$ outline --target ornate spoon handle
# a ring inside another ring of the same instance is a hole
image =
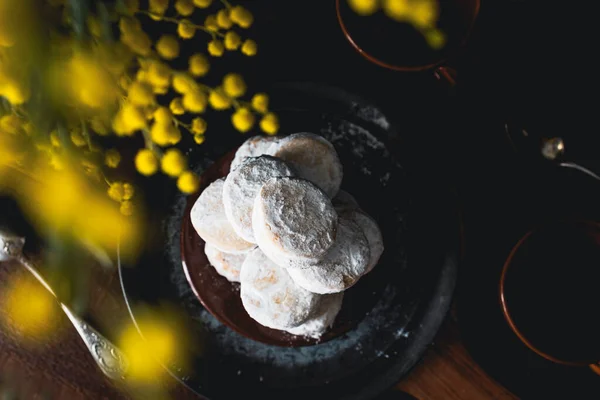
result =
[[[60,303],[63,310],[79,334],[98,366],[106,376],[112,379],[122,379],[125,375],[128,367],[128,363],[124,354],[112,343],[97,331],[80,318],[75,315],[65,304]]]
[[[97,365],[106,376],[112,379],[122,379],[125,375],[129,364],[124,354],[112,343],[97,331],[76,315],[63,303],[58,300],[56,294],[48,283],[39,272],[33,262],[23,255],[22,251],[26,239],[8,232],[0,231],[0,261],[13,259],[21,264],[55,297],[84,342]]]

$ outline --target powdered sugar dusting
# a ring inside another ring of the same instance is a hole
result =
[[[378,163],[381,159],[390,159],[390,154],[383,142],[377,138],[369,131],[361,126],[346,120],[337,121],[329,122],[326,127],[322,129],[321,134],[332,143],[342,158],[342,162],[346,171],[351,164],[358,164],[359,171],[364,176],[379,176],[380,183],[384,186],[388,185],[389,171],[382,170]],[[343,158],[344,153],[353,156]],[[395,165],[399,167],[399,163]]]
[[[359,225],[355,222],[344,217],[340,217],[336,240],[332,248],[323,259],[305,268],[290,269],[289,274],[296,284],[310,291],[323,294],[340,292],[352,286],[362,277],[369,267],[369,248],[367,240]]]
[[[352,108],[356,115],[357,116],[365,121],[375,124],[385,130],[387,130],[390,128],[390,124],[385,116],[379,109],[372,106],[367,106],[359,104],[355,102],[356,103],[352,103]]]

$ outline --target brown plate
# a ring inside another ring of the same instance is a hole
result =
[[[189,196],[182,222],[181,241],[182,264],[188,281],[197,297],[205,308],[222,323],[241,334],[254,340],[268,344],[289,347],[295,347],[312,345],[330,340],[347,332],[363,319],[378,298],[372,295],[372,274],[366,276],[362,279],[356,285],[345,292],[342,308],[333,325],[321,338],[317,339],[309,337],[293,335],[287,332],[268,328],[258,323],[248,315],[241,302],[238,283],[233,283],[218,274],[210,264],[204,252],[205,243],[198,235],[193,228],[190,217],[190,211],[202,191],[214,181],[228,174],[231,162],[235,154],[235,150],[224,156],[205,171],[201,177],[201,189],[197,194]]]

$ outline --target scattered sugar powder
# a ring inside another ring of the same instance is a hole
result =
[[[352,103],[352,109],[355,115],[360,118],[367,122],[372,123],[380,127],[385,130],[387,130],[390,128],[390,124],[385,116],[378,108],[371,106],[367,106],[357,103]]]

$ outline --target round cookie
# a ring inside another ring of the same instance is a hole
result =
[[[320,188],[332,199],[338,192],[342,181],[343,173],[343,168],[337,153],[332,144],[325,139],[317,135],[309,133],[297,133],[279,140],[269,149],[269,153],[274,156],[280,158],[290,165],[296,172],[298,176],[314,183]]]
[[[322,296],[309,292],[295,284],[285,269],[276,265],[258,248],[250,253],[243,264],[240,276],[241,286],[240,294],[243,305],[250,316],[262,325],[270,328],[283,330],[296,327],[308,321],[317,311]]]
[[[190,215],[191,222],[198,235],[206,242],[211,244],[219,250],[229,253],[243,253],[255,247],[255,244],[247,242],[237,235],[233,229],[226,216],[223,204],[222,196],[224,183],[224,179],[219,179],[211,184],[202,192],[192,208]]]
[[[249,157],[256,157],[267,154],[268,156],[270,147],[280,138],[273,136],[265,136],[259,135],[250,138],[243,143],[238,149],[230,166],[230,171],[232,171],[241,165]]]
[[[247,253],[233,254],[223,252],[206,242],[204,251],[208,260],[218,274],[224,277],[231,282],[240,282],[240,271],[243,263],[247,257]]]
[[[337,293],[345,290],[354,285],[368,270],[370,258],[368,242],[360,227],[352,220],[340,217],[336,242],[332,248],[323,259],[305,268],[288,269],[289,274],[298,285],[311,292],[322,294]]]
[[[226,215],[234,230],[240,237],[249,242],[256,243],[252,226],[252,213],[255,198],[263,184],[272,178],[277,177],[294,175],[291,169],[281,160],[265,155],[265,156],[246,158],[246,161],[228,175],[225,181],[223,189],[223,201]]]
[[[352,210],[359,209],[360,207],[356,199],[350,194],[344,190],[340,190],[334,198],[333,197],[332,203],[334,207],[338,213],[348,210]]]
[[[320,338],[334,322],[342,306],[344,294],[342,293],[334,293],[336,294],[323,295],[318,309],[314,316],[306,322],[299,326],[294,328],[289,328],[285,330],[293,335],[306,336],[314,338]]]
[[[356,209],[354,210],[347,210],[340,213],[341,216],[348,218],[356,222],[363,232],[367,240],[370,251],[370,257],[369,266],[366,272],[370,272],[377,264],[384,250],[382,234],[376,221],[370,216],[360,209]]]
[[[335,242],[338,222],[336,213],[331,202],[324,192],[311,183],[303,179],[287,177],[272,178],[263,185],[255,199],[253,214],[253,229],[257,243],[269,258],[279,265],[291,268],[297,267],[299,263],[306,263],[315,262],[325,255]]]

